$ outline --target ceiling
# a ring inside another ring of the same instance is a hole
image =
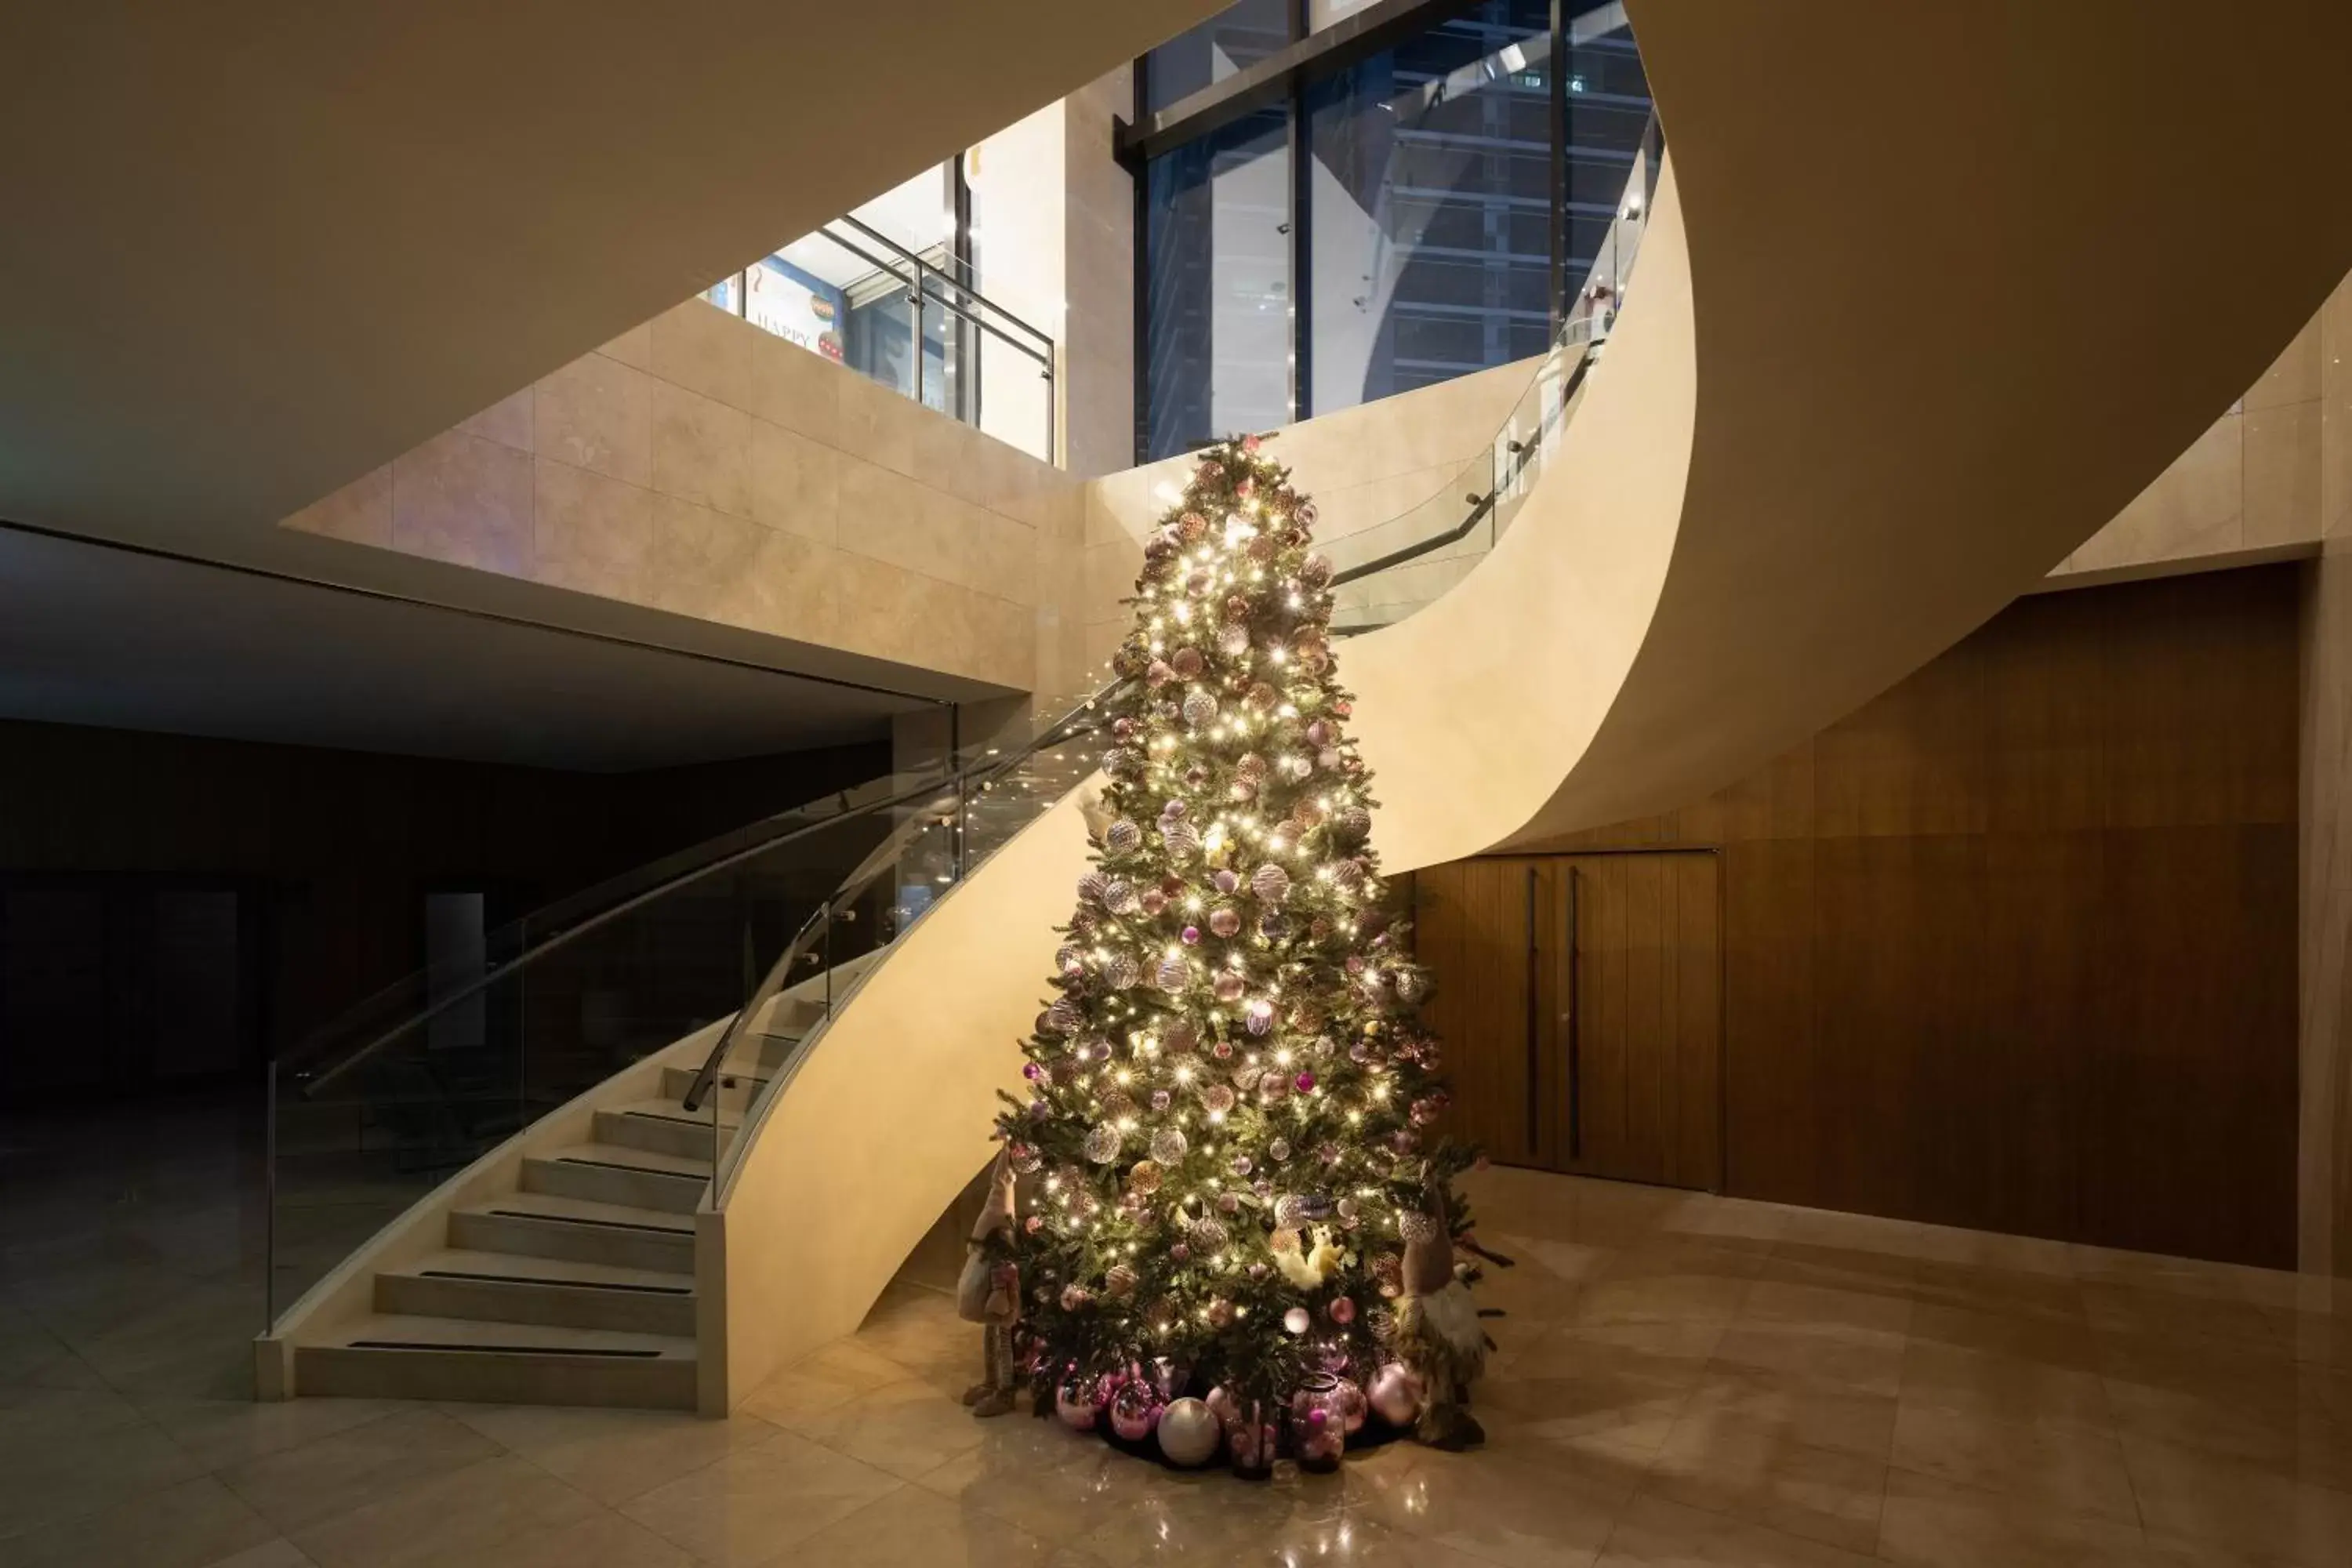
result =
[[[623,771],[720,760],[887,736],[890,715],[927,706],[920,699],[814,680],[727,661],[16,529],[0,528],[0,717],[597,772]]]
[[[690,9],[556,0],[406,0],[399,5],[289,5],[275,0],[29,0],[0,8],[0,519],[246,560],[277,548],[275,521],[823,223],[1087,83],[1218,8],[1220,0],[899,0],[881,53],[841,53],[842,7],[815,0],[706,0]]]

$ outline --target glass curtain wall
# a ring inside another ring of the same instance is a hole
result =
[[[1154,113],[1234,75],[1290,43],[1294,37],[1295,0],[1243,0],[1154,50],[1144,59],[1140,85],[1143,108]]]
[[[1382,35],[1381,47],[1309,52],[1286,86],[1244,118],[1155,151],[1144,168],[1139,459],[1160,458],[1225,435],[1341,409],[1544,352],[1572,302],[1594,275],[1651,108],[1644,77],[1620,4],[1595,8],[1554,0],[1433,1],[1421,26]],[[1236,7],[1179,40],[1183,82],[1199,82],[1197,36],[1256,5]],[[1290,16],[1316,28],[1362,7],[1318,0]],[[1146,109],[1168,106],[1150,86],[1163,70],[1158,50],[1145,61]]]
[[[1191,449],[1234,431],[1261,429],[1286,423],[1293,414],[1289,123],[1286,112],[1265,110],[1151,162],[1147,174],[1143,242],[1150,457]]]

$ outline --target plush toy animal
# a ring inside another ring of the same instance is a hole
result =
[[[1409,1217],[1401,1282],[1402,1289],[1395,1309],[1394,1343],[1401,1358],[1422,1381],[1424,1400],[1415,1433],[1419,1440],[1442,1449],[1459,1449],[1483,1442],[1483,1429],[1466,1409],[1469,1387],[1484,1369],[1488,1342],[1467,1284],[1457,1275],[1443,1183],[1433,1173],[1426,1189],[1427,1213]]]
[[[1014,1223],[1016,1174],[1012,1166],[1009,1151],[1000,1150],[990,1174],[988,1194],[967,1246],[967,1260],[957,1284],[958,1315],[982,1327],[983,1378],[963,1393],[962,1401],[980,1418],[1002,1415],[1013,1408],[1015,1379],[1011,1345],[1011,1329],[1019,1317],[1020,1294],[1018,1270],[1012,1263],[990,1258],[988,1246],[991,1237],[1012,1234]]]

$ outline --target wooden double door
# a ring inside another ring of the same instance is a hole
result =
[[[1437,984],[1423,1016],[1442,1039],[1454,1100],[1447,1129],[1480,1145],[1498,1163],[1686,1187],[1717,1189],[1723,1184],[1721,896],[1717,857],[1703,851],[1481,858],[1423,869],[1415,875],[1417,951]]]

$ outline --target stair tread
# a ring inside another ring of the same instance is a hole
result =
[[[711,1163],[709,1159],[670,1154],[627,1145],[594,1142],[562,1147],[532,1158],[554,1161],[572,1160],[604,1165],[617,1166],[655,1174],[685,1177],[707,1182],[711,1173]]]
[[[671,1290],[693,1287],[692,1274],[476,1249],[453,1248],[442,1250],[385,1272],[415,1277],[432,1273],[492,1277],[521,1283],[546,1282],[582,1285],[614,1285],[645,1287]]]
[[[667,1099],[650,1099],[614,1105],[604,1109],[617,1114],[646,1116],[671,1122],[704,1128],[710,1127],[710,1109],[708,1105],[694,1112],[687,1112],[677,1100]],[[740,1125],[740,1117],[730,1111],[720,1115],[720,1126],[732,1127]]]
[[[697,1352],[694,1338],[601,1329],[585,1329],[538,1323],[520,1324],[467,1319],[379,1314],[352,1321],[318,1340],[305,1342],[322,1348],[359,1348],[358,1341],[390,1341],[408,1344],[457,1348],[507,1346],[546,1352],[652,1352],[658,1359],[692,1361]]]
[[[559,1219],[583,1219],[654,1228],[674,1236],[691,1237],[694,1233],[692,1216],[664,1210],[642,1208],[548,1194],[515,1191],[461,1206],[459,1212],[484,1215],[499,1212]]]

